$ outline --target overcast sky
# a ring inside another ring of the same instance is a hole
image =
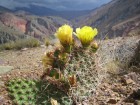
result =
[[[109,2],[110,1],[112,0],[0,0],[0,5],[6,7],[10,9],[14,9],[16,7],[29,7],[30,4],[39,5],[39,6],[43,6],[54,9],[59,10],[86,10],[93,9],[100,6],[101,5]]]

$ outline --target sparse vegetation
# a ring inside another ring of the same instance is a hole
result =
[[[25,39],[19,39],[15,41],[11,41],[0,45],[0,50],[10,50],[14,49],[18,50],[24,48],[29,48],[36,47],[40,46],[40,43],[37,39],[33,38],[29,38]]]
[[[49,46],[50,44],[49,38],[48,40],[46,37],[45,42],[45,46]]]
[[[78,47],[72,50],[71,55],[71,59],[69,63],[68,61],[62,70],[63,71],[64,69],[64,76],[62,74],[62,77],[66,77],[67,78],[58,79],[59,75],[55,75],[56,71],[57,68],[53,69],[50,75],[45,76],[47,77],[37,83],[41,83],[40,87],[42,87],[42,91],[41,91],[36,95],[40,97],[38,103],[45,102],[49,102],[49,104],[52,98],[58,102],[56,103],[61,103],[60,98],[55,98],[57,89],[61,92],[62,89],[67,98],[68,96],[68,101],[66,102],[70,102],[71,98],[79,104],[81,100],[89,105],[94,105],[96,101],[91,101],[89,102],[93,104],[88,104],[88,100],[85,100],[90,98],[101,100],[102,101],[98,101],[99,105],[100,105],[100,102],[104,102],[104,99],[110,99],[110,96],[105,96],[107,90],[111,95],[116,93],[116,96],[111,96],[111,97],[116,99],[120,98],[120,94],[125,96],[123,99],[130,95],[129,91],[132,85],[133,84],[127,85],[125,85],[117,82],[119,78],[119,82],[122,77],[124,77],[122,73],[120,77],[120,72],[115,70],[116,69],[120,70],[120,66],[119,62],[125,57],[131,58],[132,56],[133,55],[125,56],[132,52],[132,54],[134,49],[131,50],[130,47],[134,48],[136,42],[137,44],[137,37],[134,38],[130,37],[128,39],[116,38],[117,39],[108,40],[104,41],[99,44],[99,48],[96,53],[91,54],[90,50],[89,52],[90,47],[87,49],[82,49],[82,47]],[[27,57],[22,60],[26,59],[23,64],[31,65],[29,63],[25,63],[26,61],[28,62],[34,58],[39,58],[43,57],[40,55],[43,49],[45,52],[45,48],[40,48],[36,50],[28,50],[23,52],[20,52],[20,54],[23,53],[22,54],[26,52],[26,55],[22,55],[22,57],[27,55]],[[37,77],[41,78],[39,77],[44,73],[42,73],[38,76],[39,75],[33,73],[35,66],[31,69],[28,67],[24,68],[24,69],[28,68],[30,69],[28,72],[24,71],[25,73],[21,72],[19,76],[17,77],[19,78],[26,75],[27,79],[31,74],[31,78]],[[110,85],[106,82],[106,78],[102,79],[106,76],[108,76],[108,74],[103,74],[107,71],[114,75],[109,77]],[[8,61],[10,61],[9,64],[12,65],[17,62],[16,55],[14,54],[15,55],[8,55],[11,56],[15,56],[12,60],[15,63],[10,63],[11,61],[11,57]],[[45,92],[49,89],[45,87],[49,86],[48,85],[48,83],[53,86],[54,86],[53,91],[49,91],[49,93]],[[63,63],[57,61],[59,58],[56,57],[56,61],[58,62],[53,64],[57,66],[63,64]],[[36,71],[38,73],[43,72],[42,68],[37,68]],[[13,73],[10,77],[15,78],[18,74],[14,72]],[[56,52],[59,52],[60,58],[64,58],[60,53],[60,48],[58,51],[58,47]],[[119,59],[115,59],[115,54],[117,57],[121,56],[121,58]],[[122,50],[122,47],[118,47],[121,45],[125,45]],[[126,68],[122,71],[127,71],[129,70],[125,67]],[[67,89],[65,88],[70,89],[65,92],[64,89]],[[15,52],[19,54],[19,51],[15,51],[13,52],[15,53]],[[31,56],[36,54],[38,55],[39,53],[39,56]],[[136,67],[131,69],[136,71]],[[89,93],[94,93],[94,91],[96,95],[93,95]],[[63,80],[68,80],[66,79],[70,79],[70,81],[65,81]],[[98,84],[103,80],[102,82],[106,83]],[[119,93],[121,88],[123,92]],[[28,58],[31,57],[31,59],[27,60],[26,58]],[[125,61],[123,64],[123,62],[120,64],[125,65]],[[6,51],[4,51],[5,55],[7,55]],[[9,75],[9,72],[7,76],[6,74],[6,79]],[[68,84],[73,84],[75,83],[76,85],[70,85]],[[104,92],[98,94],[99,91]],[[12,51],[7,51],[11,54]],[[66,94],[69,90],[69,94],[66,95]],[[49,94],[50,97],[48,98],[47,94]],[[20,56],[17,57],[21,60]],[[121,50],[121,53],[117,52]],[[31,64],[36,64],[32,62],[31,62]],[[137,69],[138,73],[140,69]],[[48,76],[50,76],[49,81],[48,78]],[[18,65],[20,66],[22,64],[21,63]],[[21,68],[17,71],[22,70]],[[130,90],[137,89],[135,88],[134,88]],[[37,51],[40,49],[40,52]],[[30,72],[30,70],[33,70],[33,71]],[[126,72],[124,75],[127,75]],[[67,86],[71,86],[72,87],[67,87]],[[129,42],[133,42],[133,44],[131,43]],[[135,76],[133,72],[132,74]],[[139,75],[135,75],[138,76],[139,78]],[[47,83],[46,80],[48,80],[48,81]],[[65,85],[61,85],[64,84],[65,82]],[[46,71],[48,71],[47,68]],[[124,92],[127,91],[127,93]],[[116,44],[113,43],[115,42]],[[127,46],[128,48],[125,47]],[[117,54],[119,53],[120,55]],[[93,61],[92,63],[90,62]],[[105,91],[103,90],[106,89]]]
[[[134,43],[137,38],[127,39],[123,44],[124,40],[117,38],[117,44],[110,40],[105,40],[101,45],[96,42],[92,42],[93,37],[97,34],[97,30],[95,33],[92,28],[87,28],[80,33],[77,32],[81,45],[77,44],[75,38],[74,40],[72,34],[73,30],[69,25],[65,25],[60,27],[56,33],[56,35],[60,42],[56,47],[54,44],[54,49],[47,50],[42,61],[43,62],[45,71],[40,74],[40,79],[36,79],[33,77],[38,77],[38,75],[33,75],[24,79],[17,79],[17,78],[9,80],[6,86],[7,86],[8,93],[13,103],[18,105],[22,104],[43,105],[45,104],[50,105],[71,105],[75,104],[77,105],[87,103],[85,104],[90,104],[90,98],[94,96],[94,94],[98,88],[104,77],[108,76],[106,73],[116,75],[120,74],[120,69],[124,69],[124,68],[128,70],[128,65],[134,55],[135,50],[134,46],[136,46],[137,41]],[[132,81],[123,80],[126,84],[132,82]],[[112,84],[115,80],[115,78],[113,79],[112,75],[109,76],[112,78]],[[10,46],[14,45],[13,41]],[[108,41],[110,43],[104,43]]]
[[[70,22],[61,18],[54,16],[36,16],[23,11],[17,11],[16,13],[10,12],[11,13],[5,12],[0,13],[0,105],[121,105],[140,105],[140,31],[140,14],[140,0],[115,0],[93,10],[89,10],[90,13],[84,16],[78,17],[74,20]],[[100,38],[103,40],[93,40],[97,34],[99,35],[95,38]],[[45,8],[42,8],[36,12],[39,12]],[[85,24],[90,26],[84,26]]]

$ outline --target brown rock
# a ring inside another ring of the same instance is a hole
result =
[[[122,78],[122,80],[126,85],[131,84],[135,84],[135,83],[132,79],[128,78]]]
[[[135,103],[135,105],[140,105],[140,100],[136,100]]]
[[[5,100],[3,96],[0,96],[0,105],[5,105],[6,100]]]
[[[112,104],[116,104],[117,102],[117,100],[115,99],[109,99],[107,103]]]
[[[130,84],[135,82],[131,79],[127,79],[126,82],[126,84]]]

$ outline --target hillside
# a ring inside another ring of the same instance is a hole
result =
[[[24,14],[18,13],[14,14],[14,13],[5,12],[0,14],[0,43],[4,43],[9,41],[10,40],[16,40],[18,38],[23,38],[27,36],[32,36],[41,40],[46,37],[53,37],[50,35],[53,35],[57,28],[63,24],[69,23],[68,21],[59,17],[55,17],[51,16],[42,17],[31,15]]]
[[[96,54],[97,54],[97,64],[98,70],[91,69],[89,73],[94,72],[94,71],[98,73],[89,76],[94,77],[96,77],[96,81],[100,80],[101,82],[96,88],[94,92],[92,97],[89,97],[89,101],[84,101],[85,105],[122,105],[120,104],[127,105],[139,105],[140,99],[140,78],[139,80],[140,74],[140,69],[136,67],[132,67],[128,68],[128,66],[130,63],[133,57],[135,58],[138,53],[139,55],[139,51],[140,45],[140,36],[135,36],[137,37],[131,37],[123,38],[121,37],[113,39],[98,42],[100,46]],[[45,47],[41,47],[15,51],[4,51],[0,52],[0,67],[5,69],[0,70],[0,104],[2,105],[6,104],[7,105],[13,105],[12,101],[9,97],[7,89],[6,84],[8,80],[13,80],[13,78],[25,78],[29,80],[32,79],[36,79],[40,81],[40,78],[42,78],[44,68],[42,64],[42,57],[47,48],[47,51],[51,51],[57,47],[55,46],[49,45],[51,46]],[[48,90],[47,85],[45,85],[45,89],[42,87],[41,89],[44,91],[39,91],[39,92],[44,95],[41,97],[45,97],[45,99],[40,101],[42,101],[47,100],[45,96],[47,95],[45,90],[47,88],[47,92]],[[65,105],[79,105],[77,104],[62,104]],[[101,79],[104,75],[103,75],[105,73],[105,76],[102,81]],[[99,71],[101,69],[105,71],[99,72]],[[7,72],[6,69],[11,69]],[[82,75],[83,70],[81,73],[80,75]],[[60,95],[58,99],[61,98]],[[86,75],[87,78],[89,75]],[[44,79],[41,81],[45,81]],[[98,77],[95,76],[98,75]],[[55,87],[57,87],[56,84]],[[137,50],[136,52],[134,51]],[[139,62],[140,58],[138,61]]]
[[[0,6],[0,13],[7,12],[11,12],[13,11],[4,7]]]
[[[107,36],[111,38],[111,37],[122,36],[130,35],[131,36],[140,33],[139,29],[140,27],[140,7],[140,1],[138,0],[113,0],[113,1],[94,10],[89,14],[81,17],[79,17],[73,20],[73,23],[78,23],[76,24],[79,28],[80,26],[89,25],[93,27],[97,27],[100,33],[99,37],[105,38]]]
[[[65,11],[67,10],[63,11],[59,11],[44,7],[43,7],[36,5],[30,5],[30,7],[29,8],[25,7],[20,8],[22,7],[15,8],[14,12],[17,12],[21,10],[21,11],[25,11],[35,15],[42,16],[58,16],[66,19],[69,20],[73,19],[77,17],[85,15],[91,12],[89,11],[91,10],[80,10],[82,11],[79,10],[75,11],[77,10],[73,11]]]
[[[86,11],[86,15],[82,16],[73,11],[69,12],[64,11],[60,14],[56,11],[51,10],[45,11],[46,7],[36,7],[32,6],[28,8],[27,7],[12,11],[6,8],[0,7],[0,105],[140,105],[140,0],[113,0],[107,4],[93,10],[90,13]],[[75,28],[85,26],[83,29],[76,30],[75,34]],[[71,21],[66,20],[67,16],[70,19],[78,17]],[[95,30],[91,27],[97,27],[98,31]],[[56,31],[57,38],[53,38]],[[64,18],[56,17],[58,16],[64,16]],[[46,15],[47,13],[53,16]],[[45,43],[41,43],[45,40]]]

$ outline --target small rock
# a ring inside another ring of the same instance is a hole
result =
[[[137,76],[136,72],[132,72],[127,75],[132,78],[134,80],[138,79],[136,78]]]
[[[117,100],[115,99],[109,99],[107,103],[112,104],[116,104],[117,102]]]
[[[3,86],[4,86],[4,82],[0,80],[0,87]]]
[[[39,47],[46,48],[46,46],[44,45],[42,45]]]
[[[135,90],[133,94],[135,99],[139,99],[140,101],[140,90],[139,88],[136,92]]]
[[[10,71],[15,67],[11,66],[0,66],[0,74],[4,74]]]
[[[135,105],[140,105],[140,100],[136,100],[135,103]]]
[[[131,79],[128,79],[127,78],[126,83],[129,84],[134,83],[132,84],[136,83]]]
[[[1,95],[0,98],[0,105],[4,105],[4,99]]]
[[[135,84],[135,83],[132,79],[128,78],[129,79],[126,78],[121,79],[123,80],[123,81],[126,85],[131,84]]]
[[[29,49],[27,48],[24,48],[20,50],[25,51]]]

